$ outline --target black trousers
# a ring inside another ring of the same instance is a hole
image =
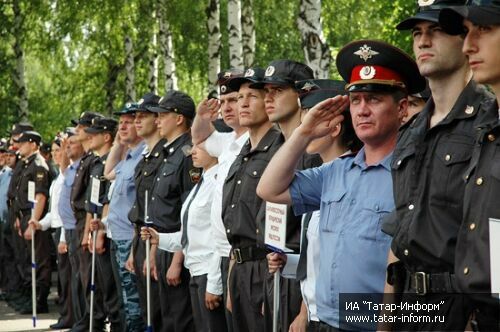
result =
[[[13,292],[22,289],[22,277],[18,268],[17,262],[19,261],[19,253],[16,249],[16,241],[19,237],[13,230],[10,223],[1,223],[2,233],[2,241],[0,255],[2,256],[1,265],[2,277],[0,287],[6,292]]]
[[[142,314],[144,322],[147,322],[147,306],[146,277],[143,273],[143,266],[146,255],[145,250],[145,242],[140,239],[140,236],[135,235],[133,242],[134,268],[137,279],[137,286]],[[159,291],[159,283],[152,278],[150,284],[150,292],[151,324],[154,331],[161,331],[161,322],[162,322],[160,302]]]
[[[440,316],[444,317],[444,323],[438,319],[434,322],[422,322],[417,320],[407,321],[398,320],[394,325],[393,330],[400,331],[445,331],[464,331],[469,319],[470,313],[470,304],[465,295],[455,294],[445,294],[429,293],[423,296],[409,293],[403,293],[401,303],[414,304],[418,303],[433,304],[437,309],[428,313],[420,311],[420,314],[429,315],[436,317]],[[407,316],[406,312],[397,311],[397,314]],[[418,313],[413,312],[413,315],[420,315]]]
[[[191,302],[196,330],[198,332],[227,332],[227,329],[225,320],[224,306],[222,305],[212,311],[208,309],[205,304],[205,299],[207,280],[207,274],[197,276],[191,276],[190,283],[190,290]]]
[[[163,250],[157,250],[156,261],[159,277],[160,305],[162,318],[161,331],[170,332],[186,332],[195,331],[191,305],[189,289],[190,273],[183,265],[181,272],[181,284],[177,286],[168,286],[166,279],[166,273],[172,262],[174,254]]]
[[[224,309],[226,320],[226,324],[228,332],[233,332],[233,323],[231,311],[227,310],[226,302],[227,304],[228,290],[228,276],[229,264],[230,260],[229,257],[221,257],[221,274],[223,289],[223,297]]]
[[[85,313],[85,293],[82,288],[82,285],[80,277],[80,273],[78,251],[79,244],[78,243],[79,239],[78,238],[75,229],[71,230],[65,230],[65,236],[68,248],[68,258],[71,272],[69,281],[70,285],[71,293],[70,299],[71,298],[74,322],[78,321],[82,318]]]
[[[36,231],[34,236],[35,244],[36,281],[37,295],[37,305],[41,307],[43,306],[47,306],[47,298],[50,292],[52,266],[51,257],[51,249],[53,245],[50,231]],[[27,261],[24,268],[25,282],[31,286],[31,259],[32,261],[31,252],[32,241],[28,241],[24,240],[24,248],[25,258]],[[28,215],[21,223],[22,235],[27,228],[27,223],[29,219]]]
[[[104,244],[105,250],[103,254],[96,254],[96,281],[101,287],[104,310],[112,326],[113,331],[125,331],[125,316],[123,304],[123,298],[121,294],[121,290],[119,278],[117,275],[116,259],[111,259],[111,241],[106,236]],[[113,262],[115,266],[113,269]]]
[[[59,290],[59,303],[58,303],[60,307],[59,311],[60,315],[59,321],[63,323],[68,326],[70,326],[74,323],[73,314],[74,310],[72,304],[73,302],[71,296],[72,295],[71,290],[71,265],[69,260],[69,256],[68,252],[63,254],[57,253],[57,262]],[[60,237],[62,228],[57,228],[54,234],[54,242],[57,249],[60,241]]]
[[[299,313],[300,311],[302,300],[302,296],[300,286],[300,281],[293,279],[289,279],[280,277],[280,295],[279,330],[283,332],[288,332],[289,327]],[[273,314],[274,292],[274,274],[268,274],[264,286],[264,303],[266,331],[272,331],[273,325]]]
[[[268,272],[267,259],[253,261],[248,261],[241,264],[235,263],[230,271],[228,288],[230,293],[232,308],[233,328],[235,332],[245,332],[264,331],[265,325],[264,317],[262,313],[264,300],[264,285]]]

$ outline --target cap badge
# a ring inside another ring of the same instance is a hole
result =
[[[418,4],[420,7],[429,6],[433,4],[434,4],[435,0],[418,0]]]
[[[306,82],[302,88],[301,89],[306,91],[308,92],[312,90],[312,89],[316,87],[316,85],[309,83],[311,82]]]
[[[226,85],[221,85],[220,89],[221,93],[225,93],[227,90],[227,89]]]
[[[80,119],[84,117],[85,116],[85,112],[82,112],[80,116]]]
[[[473,113],[474,111],[474,107],[469,105],[468,105],[465,110],[465,113],[469,115]]]
[[[366,62],[366,61],[374,56],[380,54],[377,52],[372,50],[371,47],[365,44],[357,51],[353,53],[356,55],[357,55]]]
[[[138,102],[139,106],[140,105],[144,103],[144,99],[141,98]]]
[[[230,78],[232,75],[232,73],[230,72],[225,72],[224,77],[226,78]]]
[[[12,130],[15,130],[16,129],[16,125],[13,125],[12,128]]]
[[[96,118],[93,118],[91,122],[92,125],[96,124],[95,123]]]
[[[255,75],[255,73],[253,69],[248,69],[245,73],[244,77],[245,76],[246,77],[250,77]]]
[[[159,99],[158,104],[161,104],[162,100],[163,102],[164,97],[163,96]]]
[[[126,109],[127,108],[129,108],[133,105],[130,103],[131,102],[125,104]]]
[[[266,69],[265,74],[265,76],[271,76],[273,75],[275,71],[275,67],[274,66],[270,66]]]
[[[370,66],[364,66],[360,71],[360,75],[361,79],[366,80],[375,78],[376,70],[374,67]]]

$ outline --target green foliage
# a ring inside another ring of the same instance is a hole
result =
[[[90,0],[19,0],[23,18],[23,33],[21,38],[25,52],[25,68],[29,100],[30,120],[46,139],[50,139],[55,132],[69,125],[69,120],[87,109],[107,113],[112,110],[105,103],[111,100],[113,109],[121,108],[125,98],[124,43],[125,36],[131,36],[134,45],[135,61],[136,91],[138,98],[148,90],[148,48],[151,43],[153,28],[158,29],[152,15],[160,0],[114,0],[110,1]],[[410,35],[395,30],[394,25],[415,10],[414,0],[323,0],[323,29],[334,56],[340,47],[354,39],[371,38],[386,40],[411,53]],[[206,95],[208,59],[207,50],[206,11],[207,1],[175,0],[166,0],[166,13],[172,32],[179,88],[191,94],[198,101]],[[304,59],[299,32],[296,23],[300,0],[289,1],[273,0],[253,0],[256,29],[256,64],[265,67],[271,60],[279,58],[292,58],[300,61]],[[15,88],[12,78],[15,63],[12,50],[13,39],[12,32],[13,14],[11,1],[2,1],[0,5],[0,77],[1,83],[0,87],[0,134],[5,134],[17,118]],[[227,41],[227,0],[220,0],[222,43],[221,68],[227,68],[229,64]],[[159,93],[164,93],[164,83],[161,76],[163,64],[160,58],[159,65]],[[109,84],[115,75],[117,80],[114,86]],[[332,76],[338,75],[333,64]]]

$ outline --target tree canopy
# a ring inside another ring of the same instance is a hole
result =
[[[138,98],[148,90],[149,55],[153,32],[158,31],[154,14],[161,2],[165,5],[167,19],[170,24],[179,89],[191,94],[196,102],[204,97],[209,89],[207,81],[208,60],[207,43],[206,12],[208,1],[172,0],[116,0],[108,1],[86,0],[3,0],[0,5],[0,36],[3,41],[0,45],[0,102],[0,134],[6,135],[10,126],[18,120],[18,98],[12,76],[16,66],[13,45],[17,37],[24,50],[24,66],[28,97],[29,120],[47,141],[57,131],[69,125],[69,119],[76,117],[84,110],[94,110],[108,115],[112,109],[120,109],[126,101],[125,84],[125,65],[126,57],[124,43],[126,35],[132,38],[135,63],[135,90]],[[388,41],[411,53],[410,35],[395,30],[394,26],[401,20],[412,13],[415,8],[413,1],[401,0],[322,0],[322,20],[324,33],[334,60],[339,48],[353,40],[363,38],[378,39]],[[300,33],[297,28],[297,17],[300,1],[252,0],[256,37],[255,63],[263,67],[273,59],[287,58],[303,61],[304,57]],[[229,64],[227,25],[227,0],[220,0],[220,27],[222,34],[221,68],[227,68]],[[21,15],[21,31],[14,32],[14,1],[19,4]],[[164,80],[159,79],[158,94],[165,94]],[[338,77],[334,63],[330,70],[330,77]]]

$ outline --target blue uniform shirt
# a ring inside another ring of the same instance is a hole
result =
[[[6,166],[4,168],[0,170],[0,222],[6,222],[8,215],[7,198],[8,200],[7,193],[12,175],[12,170],[10,167]]]
[[[340,307],[339,300],[339,293],[383,293],[388,252],[391,238],[381,231],[381,222],[383,217],[394,209],[393,191],[390,164],[392,152],[376,165],[366,166],[365,155],[363,148],[358,154],[342,157],[316,168],[301,171],[297,171],[290,188],[294,212],[300,214],[320,209],[320,267],[316,285],[317,313],[320,320],[334,327],[339,327],[339,311]]]
[[[58,211],[62,221],[63,221],[63,226],[65,230],[71,230],[75,229],[76,221],[74,213],[71,206],[71,192],[73,183],[75,178],[76,172],[80,164],[80,158],[69,166],[67,168],[64,172],[64,180],[61,189],[59,201],[58,206]]]
[[[132,240],[134,235],[134,226],[128,218],[128,214],[135,201],[136,195],[136,189],[134,179],[135,167],[142,158],[142,153],[145,148],[145,143],[142,142],[132,149],[129,149],[125,158],[116,165],[114,170],[116,175],[109,205],[109,210],[107,219],[108,225],[112,235],[113,240]]]

